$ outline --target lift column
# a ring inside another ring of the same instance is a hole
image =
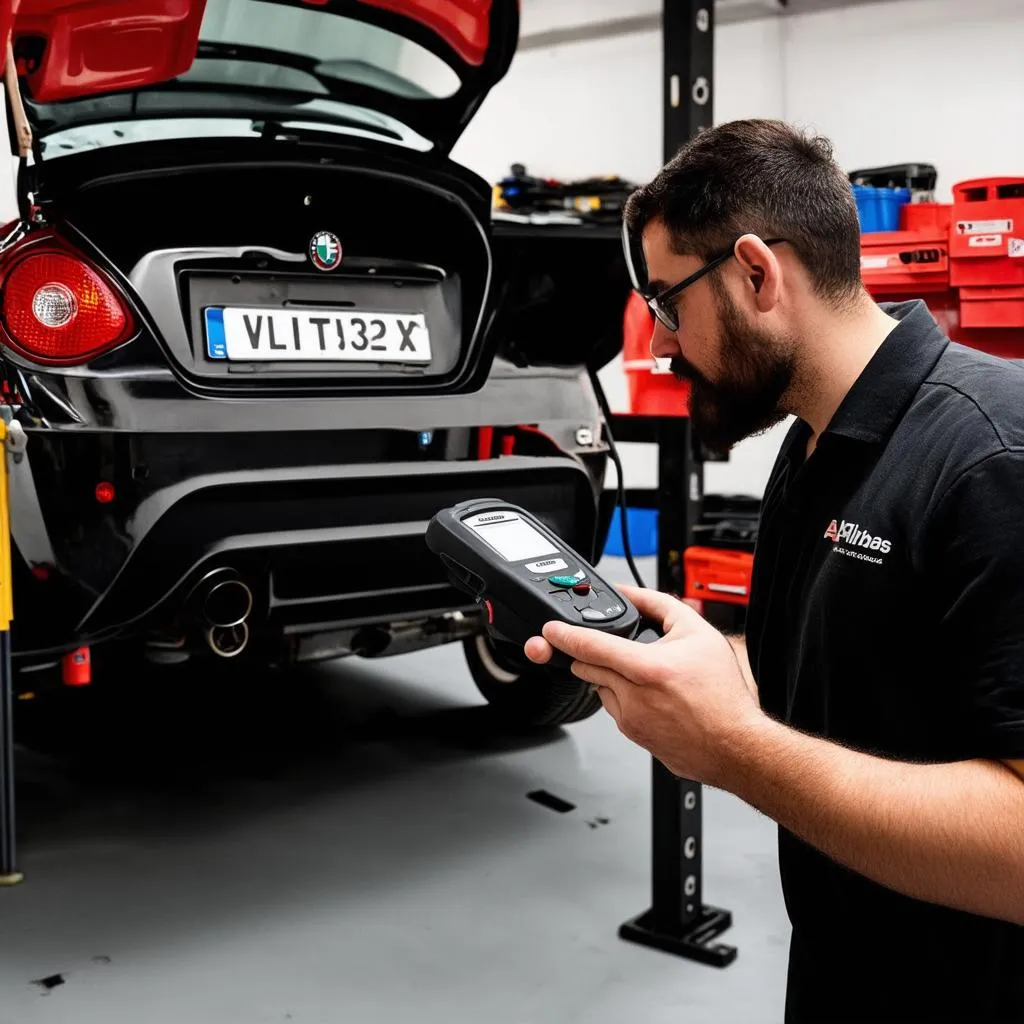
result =
[[[677,778],[652,757],[652,885],[650,910],[620,926],[620,938],[721,968],[735,961],[737,948],[714,941],[732,924],[731,912],[703,904],[702,865],[702,787],[698,782]],[[658,590],[680,596],[685,592],[683,553],[693,542],[694,530],[700,519],[703,490],[703,466],[699,442],[686,415],[675,417],[616,416],[612,429],[616,440],[658,443]],[[713,0],[663,0],[664,96],[664,158],[667,163],[684,143],[713,124],[712,94],[714,21]]]

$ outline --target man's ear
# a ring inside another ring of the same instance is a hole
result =
[[[781,291],[781,267],[775,255],[762,239],[752,234],[743,235],[736,243],[734,253],[740,268],[746,279],[746,283],[760,312],[768,312],[778,303]]]

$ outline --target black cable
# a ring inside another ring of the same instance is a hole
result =
[[[611,426],[612,416],[606,397],[595,370],[588,367],[588,372],[605,420],[605,428],[609,449],[609,453],[617,473],[617,500],[620,511],[620,523],[624,557],[639,588],[647,588],[637,568],[632,555],[627,526],[627,506],[622,463],[615,443]]]

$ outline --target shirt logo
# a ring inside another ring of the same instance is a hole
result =
[[[845,521],[839,522],[833,519],[824,533],[824,538],[833,541],[835,553],[880,565],[885,560],[878,556],[889,554],[892,549],[892,541],[871,534],[858,524]],[[871,555],[872,551],[878,555]]]

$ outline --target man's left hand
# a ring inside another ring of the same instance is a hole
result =
[[[660,624],[662,639],[650,644],[631,641],[596,630],[551,621],[542,628],[543,637],[532,637],[525,646],[526,656],[539,665],[549,661],[554,647],[574,659],[572,670],[576,676],[596,686],[602,703],[625,736],[651,753],[676,775],[715,786],[727,787],[730,767],[741,753],[746,736],[766,719],[746,681],[731,645],[725,637],[683,602],[657,591],[621,586],[620,590],[649,622]]]

